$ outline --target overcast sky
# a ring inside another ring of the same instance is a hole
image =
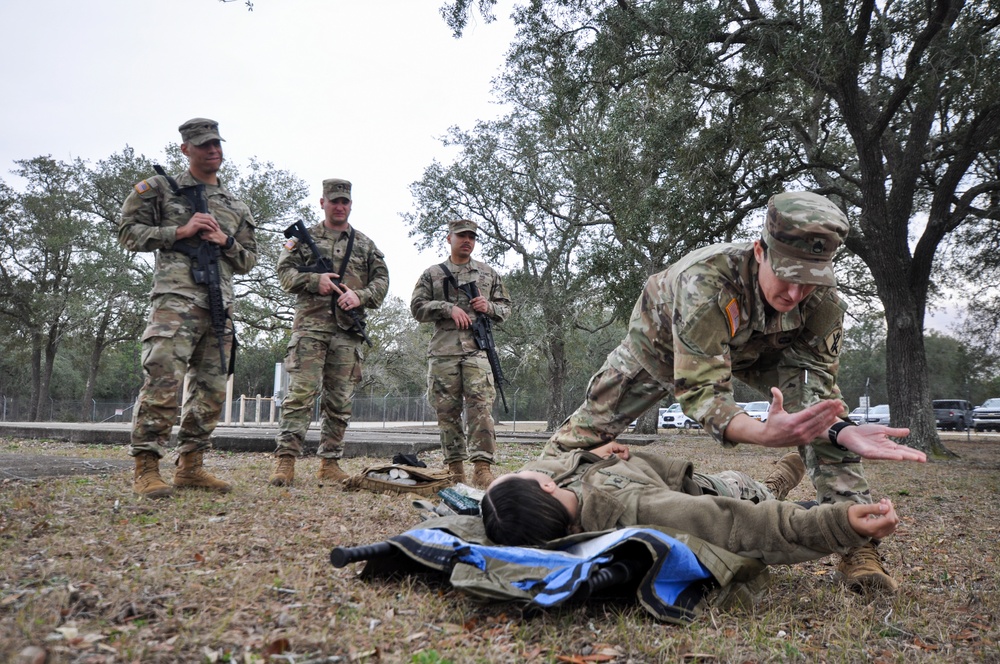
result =
[[[166,144],[180,140],[176,127],[193,116],[218,120],[227,159],[241,165],[253,156],[296,174],[310,186],[309,202],[317,206],[324,178],[341,177],[353,181],[354,202],[351,223],[374,238],[387,257],[392,293],[407,301],[422,270],[446,256],[443,236],[438,251],[417,252],[400,215],[414,208],[408,187],[435,158],[448,162],[454,153],[441,146],[440,139],[452,124],[465,128],[502,113],[492,96],[491,81],[499,72],[515,30],[503,14],[492,24],[474,23],[460,40],[453,37],[437,11],[444,0],[255,0],[252,13],[239,1],[224,4],[213,0],[0,0],[2,89],[4,102],[0,106],[0,176],[17,187],[13,161],[47,154],[64,161],[79,157],[97,162],[128,145],[151,158],[160,157]],[[927,316],[926,326],[946,330],[955,318],[947,309]]]
[[[255,0],[252,13],[241,2],[223,3],[213,0],[5,0],[0,3],[0,62],[4,103],[0,107],[0,177],[17,187],[13,161],[44,155],[67,161],[77,157],[97,161],[128,146],[152,158],[160,156],[166,144],[179,141],[178,125],[195,116],[218,120],[227,160],[243,165],[253,156],[296,174],[310,186],[310,202],[318,206],[323,178],[340,177],[352,180],[354,201],[351,223],[373,238],[387,256],[392,293],[407,300],[422,269],[443,259],[444,251],[418,253],[399,215],[414,207],[408,187],[435,158],[447,162],[451,157],[438,140],[452,124],[469,129],[477,119],[491,119],[501,112],[491,93],[491,79],[498,74],[515,31],[507,20],[473,25],[460,40],[453,37],[437,11],[444,0]]]

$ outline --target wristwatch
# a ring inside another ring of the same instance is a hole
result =
[[[831,443],[834,447],[842,451],[851,451],[839,443],[838,438],[839,433],[845,428],[851,426],[856,426],[856,423],[849,421],[841,421],[831,426],[828,432],[828,436]]]
[[[223,248],[223,249],[229,251],[227,250],[231,249],[235,242],[235,238],[232,236],[228,236]]]

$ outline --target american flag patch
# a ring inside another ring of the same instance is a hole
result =
[[[150,190],[151,188],[147,181],[144,180],[134,186],[135,189],[138,194],[142,194]]]
[[[291,237],[285,242],[283,246],[286,250],[290,251],[294,250],[297,245],[297,238]]]
[[[738,328],[740,320],[740,313],[738,304],[736,298],[734,298],[726,305],[725,310],[730,327],[731,336],[734,336]]]

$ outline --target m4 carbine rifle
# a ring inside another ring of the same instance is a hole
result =
[[[509,412],[506,402],[503,387],[505,380],[495,346],[492,321],[486,313],[477,312],[476,319],[471,328],[477,348],[486,352],[497,390],[501,398],[505,413]],[[456,286],[471,299],[479,297],[480,293],[475,282],[471,282]]]
[[[233,344],[228,369],[224,354],[225,336],[229,333],[226,327],[227,313],[224,305],[219,268],[221,250],[218,244],[203,240],[197,246],[193,246],[182,239],[172,245],[171,250],[184,254],[191,260],[191,273],[195,283],[206,287],[208,296],[211,325],[217,340],[221,366],[224,373],[232,375],[236,347],[235,330],[233,334]],[[205,185],[200,183],[183,188],[157,164],[153,169],[166,179],[174,194],[185,197],[196,213],[209,213],[205,193]]]
[[[301,242],[305,242],[312,252],[315,260],[309,265],[297,267],[298,272],[303,273],[307,272],[321,274],[334,273],[338,274],[338,278],[332,281],[338,286],[342,284],[345,271],[347,267],[354,241],[354,229],[350,233],[347,249],[339,272],[335,270],[332,260],[323,255],[309,233],[307,227],[300,219],[284,230],[284,237],[289,238],[294,237]],[[370,348],[372,344],[366,332],[366,324],[356,309],[344,310],[350,317],[352,322],[352,331],[361,336]],[[338,292],[335,290],[331,297],[331,311],[336,317]]]

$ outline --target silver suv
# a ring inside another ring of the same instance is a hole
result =
[[[991,430],[1000,431],[1000,398],[992,398],[987,400],[980,406],[973,410],[973,421],[976,432]]]

